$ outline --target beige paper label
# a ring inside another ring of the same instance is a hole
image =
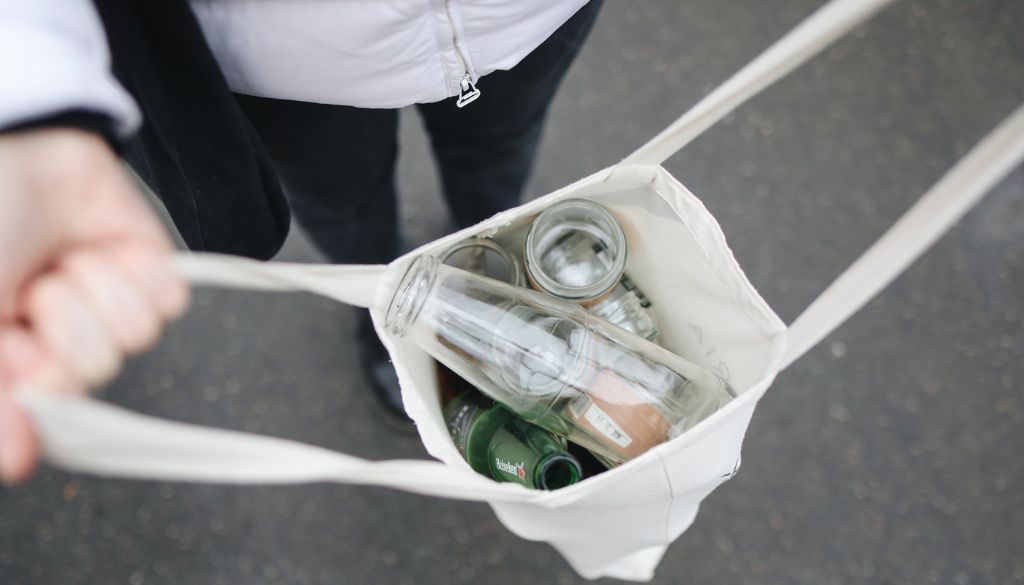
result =
[[[667,440],[670,424],[661,411],[647,401],[642,393],[608,370],[601,370],[587,386],[587,395],[570,403],[568,410],[579,426],[588,430],[622,460],[628,460]]]

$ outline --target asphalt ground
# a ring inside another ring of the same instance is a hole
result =
[[[1006,584],[1024,581],[1024,330],[1024,171],[1018,169],[928,253],[864,310],[778,378],[753,417],[744,450],[744,469],[706,501],[695,524],[668,550],[655,584]],[[899,3],[745,106],[668,162],[667,167],[702,199],[719,220],[740,263],[771,306],[789,322],[979,138],[1024,99],[1024,4],[1019,0],[910,0]],[[374,488],[326,485],[294,487],[224,487],[101,479],[44,468],[25,486],[0,490],[0,584],[501,584],[583,582],[548,545],[522,541],[504,530],[486,505],[445,501]],[[171,326],[159,348],[135,360],[101,395],[117,404],[169,418],[296,439],[376,459],[426,456],[415,438],[392,432],[371,401],[354,352],[352,309],[309,296],[198,290],[189,316]],[[554,106],[528,197],[538,196],[621,159],[818,6],[813,0],[609,2]],[[410,245],[431,240],[448,229],[428,148],[413,110],[402,119],[402,215]],[[297,231],[280,257],[313,262],[317,257]]]

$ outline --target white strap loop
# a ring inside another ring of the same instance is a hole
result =
[[[516,502],[541,499],[546,492],[536,492],[514,484],[499,484],[469,470],[459,470],[436,461],[416,460],[370,461],[326,449],[289,440],[174,422],[139,414],[86,397],[57,396],[22,388],[16,394],[18,400],[33,417],[46,461],[68,470],[123,478],[229,484],[294,484],[316,482],[330,482],[385,486],[419,494],[466,500]]]
[[[709,94],[672,124],[625,159],[622,164],[659,165],[747,100],[810,59],[893,0],[831,0]]]
[[[206,253],[177,253],[175,263],[184,276],[195,285],[217,286],[268,291],[303,291],[318,294],[348,304],[361,307],[371,307],[378,284],[389,267],[382,265],[295,264],[276,262],[263,262],[235,256]]]
[[[1024,159],[1024,105],[1020,105],[1014,113],[980,142],[948,172],[870,248],[828,287],[795,321],[790,328],[788,348],[781,365],[785,368],[819,342],[877,294],[931,246],[993,187]]]
[[[542,500],[546,494],[511,484],[499,484],[469,470],[453,468],[437,461],[413,460],[370,461],[307,444],[277,438],[174,422],[132,412],[88,397],[60,396],[24,388],[16,390],[17,399],[33,417],[46,460],[69,470],[127,478],[238,484],[293,484],[323,481],[384,486],[426,495],[477,501],[521,502]],[[307,291],[356,306],[369,307],[388,266],[293,264],[256,261],[228,255],[183,253],[176,256],[176,265],[193,284],[221,286],[268,291]]]

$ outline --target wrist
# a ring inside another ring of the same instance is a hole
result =
[[[80,108],[72,108],[0,126],[0,134],[48,129],[75,129],[102,137],[115,153],[120,151],[121,143],[117,138],[116,129],[116,121],[107,114]]]

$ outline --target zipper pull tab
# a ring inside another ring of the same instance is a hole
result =
[[[481,92],[475,85],[472,80],[470,75],[467,73],[460,81],[460,92],[456,104],[458,108],[462,108],[471,103],[480,97]]]

